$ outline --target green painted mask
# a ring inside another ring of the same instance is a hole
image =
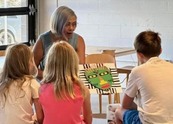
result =
[[[106,66],[102,66],[102,67],[95,68],[91,68],[86,70],[85,71],[84,75],[85,73],[86,78],[91,84],[97,88],[104,90],[108,89],[112,86],[113,82],[113,79],[110,71]]]

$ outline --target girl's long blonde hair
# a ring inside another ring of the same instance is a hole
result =
[[[78,74],[78,70],[79,62],[78,56],[74,49],[73,49],[71,45],[64,41],[60,41],[53,44],[49,50],[46,59],[45,70],[44,70],[42,83],[53,83],[54,85],[54,91],[57,98],[75,98],[74,88],[73,90],[74,83],[78,85],[81,89],[81,91],[83,94],[83,96],[85,96],[85,92],[83,83],[79,80]]]
[[[2,70],[0,74],[0,92],[1,100],[2,98],[6,100],[6,99],[10,85],[15,81],[17,82],[17,86],[22,90],[22,86],[25,81],[26,76],[30,78],[32,78],[34,77],[30,75],[30,69],[29,64],[33,56],[33,55],[30,49],[27,45],[21,44],[15,44],[17,45],[12,45],[8,47],[6,51],[5,60]]]

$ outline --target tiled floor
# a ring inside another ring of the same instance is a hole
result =
[[[106,119],[95,119],[94,117],[93,122],[92,124],[107,124],[106,121]]]
[[[91,100],[92,110],[93,114],[98,113],[99,113],[99,109],[98,96],[97,94],[92,94],[91,96]],[[102,98],[102,104],[103,108],[102,106],[103,113],[106,113],[106,108],[108,104],[108,96],[107,95],[103,95]],[[106,119],[102,119],[98,118],[100,119],[96,118],[93,118],[93,124],[106,124]],[[122,99],[123,93],[121,93],[120,96],[120,101]],[[112,94],[112,98],[113,100],[113,96]]]

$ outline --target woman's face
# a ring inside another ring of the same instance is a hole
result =
[[[70,18],[69,19],[65,25],[64,30],[64,32],[63,32],[68,39],[70,39],[71,38],[73,33],[76,28],[77,24],[77,20],[75,16],[73,16]]]

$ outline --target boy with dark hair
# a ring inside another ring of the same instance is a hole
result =
[[[172,112],[173,104],[173,94],[169,92],[172,91],[173,87],[173,64],[170,63],[165,61],[158,57],[161,53],[162,52],[161,43],[161,38],[160,38],[158,33],[151,31],[145,31],[138,34],[134,43],[134,46],[137,53],[138,60],[141,65],[140,65],[132,70],[124,95],[121,108],[116,109],[115,116],[116,114],[116,124],[139,124],[144,123],[142,124],[154,123],[152,124],[161,123],[168,124],[173,123],[173,110]]]

